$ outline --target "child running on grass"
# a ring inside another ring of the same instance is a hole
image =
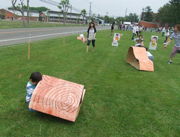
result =
[[[165,32],[165,38],[166,36],[164,43],[167,43],[170,36],[170,31],[168,27]]]
[[[132,29],[132,39],[134,42],[135,36],[137,36],[137,26],[135,24]]]
[[[89,47],[92,41],[92,45],[94,49],[96,45],[95,43],[96,41],[96,30],[95,23],[91,22],[89,25],[89,27],[87,33],[87,40],[88,38],[87,45],[87,53],[89,51]]]
[[[26,93],[27,91],[26,95],[26,99],[25,100],[27,104],[29,104],[34,90],[39,82],[42,80],[42,74],[39,72],[33,72],[30,77],[26,87]],[[34,110],[28,109],[31,111],[32,111]]]
[[[173,63],[172,59],[174,58],[177,53],[180,53],[180,24],[179,24],[177,25],[176,25],[174,29],[174,33],[170,36],[170,39],[173,40],[174,38],[175,42],[175,46],[173,48],[172,52],[170,56],[170,58],[168,62],[168,64],[172,64]],[[166,49],[167,45],[172,41],[168,41],[170,42],[167,42],[164,46]]]

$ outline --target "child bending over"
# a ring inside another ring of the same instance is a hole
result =
[[[39,82],[42,80],[42,74],[39,72],[33,72],[30,77],[26,87],[26,95],[25,102],[29,104],[34,90]]]
[[[146,48],[147,55],[150,60],[153,61],[154,61],[154,57],[148,50],[148,48]]]
[[[144,47],[144,43],[142,38],[136,38],[135,43],[136,41],[135,47]]]

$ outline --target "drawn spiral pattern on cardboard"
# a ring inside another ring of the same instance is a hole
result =
[[[43,80],[37,85],[37,87],[34,92],[29,106],[32,109],[45,113],[55,116],[71,121],[75,121],[78,115],[80,109],[81,103],[83,99],[85,93],[84,92],[84,86],[78,84],[63,80],[48,76],[43,76]]]

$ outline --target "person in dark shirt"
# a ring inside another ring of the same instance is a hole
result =
[[[114,32],[115,22],[113,22],[111,26],[111,36],[112,36]]]

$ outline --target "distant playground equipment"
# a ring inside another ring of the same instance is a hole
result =
[[[45,75],[44,74],[42,81],[39,82],[36,88],[33,93],[30,104],[29,103],[29,108],[40,112],[48,114],[54,116],[73,122],[75,122],[76,119],[78,115],[84,98],[85,92],[85,90],[84,85],[82,85],[74,83],[60,79],[53,77]]]
[[[136,47],[132,46],[134,47],[130,47],[128,52],[127,59],[127,63],[128,63],[137,69],[143,71],[147,71],[154,72],[154,65],[153,63],[148,57],[146,49],[143,47]]]
[[[156,50],[157,48],[157,44],[159,37],[157,36],[153,36],[152,35],[151,40],[149,47],[149,50]]]
[[[79,34],[81,35],[77,37],[77,40],[81,40],[84,44],[87,40],[84,35],[85,34]]]
[[[119,46],[118,40],[119,41],[121,37],[121,34],[119,33],[115,33],[113,39],[112,46],[117,47]]]

